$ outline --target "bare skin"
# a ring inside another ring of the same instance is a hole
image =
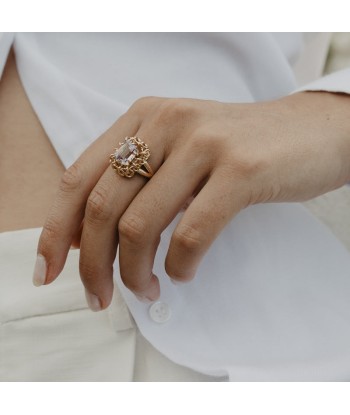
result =
[[[27,97],[20,80],[16,67],[14,54],[11,50],[0,84],[0,195],[0,232],[43,226],[45,220],[55,196],[64,167],[59,159],[37,117]]]
[[[150,97],[137,100],[124,115],[83,153],[80,157],[65,173],[60,184],[60,190],[47,219],[38,246],[38,260],[34,275],[36,285],[49,284],[61,273],[71,244],[84,221],[80,244],[80,274],[86,290],[89,305],[95,311],[106,308],[112,299],[113,287],[113,265],[118,244],[120,274],[125,285],[141,300],[155,301],[160,295],[159,279],[153,273],[153,263],[163,229],[168,225],[189,197],[196,195],[173,232],[165,262],[165,270],[172,279],[184,282],[194,278],[199,263],[212,243],[226,225],[239,211],[254,203],[304,201],[339,187],[350,180],[350,97],[324,92],[302,92],[273,101],[248,104],[232,104],[190,99],[171,99]],[[152,153],[149,161],[156,173],[149,181],[138,174],[130,180],[120,176],[109,166],[108,160],[112,148],[127,135],[137,136],[147,141]]]

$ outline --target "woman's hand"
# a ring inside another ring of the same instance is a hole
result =
[[[194,197],[173,233],[165,262],[166,273],[174,280],[187,281],[194,277],[199,263],[212,243],[224,227],[241,209],[256,203],[306,200],[343,185],[350,177],[350,97],[328,93],[303,92],[276,101],[248,104],[234,104],[188,99],[143,98],[137,101],[112,127],[90,146],[64,174],[57,197],[42,232],[38,248],[39,257],[34,277],[35,285],[50,284],[62,270],[71,244],[80,239],[80,272],[90,306],[94,310],[106,308],[111,301],[113,289],[113,265],[118,244],[120,272],[124,284],[141,299],[156,300],[159,295],[159,281],[152,271],[155,254],[162,232],[186,203]],[[150,181],[138,174],[131,178],[120,177],[109,164],[109,156],[126,136],[137,136],[149,146],[151,155],[148,161],[155,173]]]

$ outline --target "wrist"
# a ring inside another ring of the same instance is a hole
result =
[[[342,93],[337,93],[322,91],[308,91],[296,93],[278,100],[284,104],[286,111],[291,112],[298,116],[297,120],[301,120],[310,126],[310,134],[320,134],[328,141],[334,144],[343,167],[345,179],[344,183],[350,180],[350,95]]]

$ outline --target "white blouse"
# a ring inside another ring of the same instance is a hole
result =
[[[153,271],[160,277],[161,296],[159,301],[151,305],[141,304],[121,282],[117,259],[115,265],[115,279],[143,335],[158,349],[175,362],[201,372],[213,375],[228,375],[230,380],[348,380],[350,376],[350,255],[335,237],[298,203],[255,205],[244,210],[226,227],[207,254],[192,282],[178,286],[171,283],[164,270],[164,261],[171,234],[181,214],[163,232]],[[304,37],[298,33],[271,34],[267,33],[85,34],[7,34],[0,36],[0,74],[9,49],[13,45],[20,76],[31,103],[60,158],[66,167],[73,163],[83,150],[112,124],[140,96],[188,97],[233,102],[250,102],[277,98],[295,91],[298,87],[294,67],[304,47]],[[350,92],[350,69],[318,80],[302,89]]]

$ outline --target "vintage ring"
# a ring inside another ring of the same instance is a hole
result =
[[[126,137],[123,143],[119,143],[120,147],[115,149],[114,153],[110,155],[110,162],[112,166],[117,172],[121,176],[130,178],[134,176],[135,172],[150,179],[153,175],[153,170],[147,161],[150,156],[150,151],[147,145],[139,137]]]

